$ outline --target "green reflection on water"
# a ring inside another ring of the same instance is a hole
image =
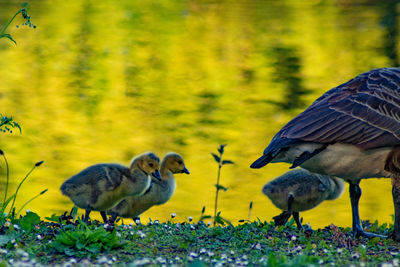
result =
[[[325,91],[373,67],[398,66],[398,1],[362,2],[330,1],[83,1],[32,1],[30,14],[37,29],[13,28],[10,32],[18,42],[17,47],[5,41],[0,43],[0,99],[1,113],[12,116],[22,125],[23,134],[1,135],[0,146],[7,153],[11,167],[14,187],[34,162],[44,160],[45,164],[33,174],[22,190],[17,206],[45,188],[49,188],[48,193],[28,206],[44,216],[70,209],[73,204],[59,192],[59,187],[64,180],[89,165],[101,162],[117,162],[128,164],[133,156],[143,151],[152,150],[161,156],[170,150],[183,154],[191,176],[176,175],[178,187],[172,199],[166,204],[146,212],[142,218],[167,220],[172,212],[177,213],[176,221],[191,216],[198,217],[203,206],[212,211],[216,168],[210,154],[221,143],[227,143],[226,156],[237,163],[224,169],[221,182],[230,189],[221,195],[219,205],[223,216],[234,221],[247,218],[249,201],[255,202],[251,218],[269,219],[279,212],[261,192],[262,185],[288,170],[287,164],[272,164],[260,170],[249,169],[250,163],[259,156],[274,134],[290,119]],[[363,219],[389,221],[393,212],[390,179],[362,181],[363,194],[360,210]],[[324,203],[315,209],[301,215],[314,226],[323,226],[332,222],[342,225],[351,225],[349,194],[345,192],[339,200]],[[0,25],[19,7],[9,1],[1,1]],[[0,168],[0,175],[4,176],[4,168]]]

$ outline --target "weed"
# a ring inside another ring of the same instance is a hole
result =
[[[6,33],[5,33],[10,24],[11,24],[18,14],[21,14],[23,18],[25,21],[26,22],[21,25],[24,26],[28,26],[32,28],[36,28],[36,25],[33,25],[30,20],[30,16],[28,14],[29,7],[27,2],[26,2],[21,5],[21,9],[17,11],[11,19],[3,28],[0,32],[0,38],[6,38],[15,43],[16,44],[17,44],[10,34]],[[17,25],[17,28],[19,28],[19,25]],[[1,127],[1,123],[0,125]]]
[[[0,223],[5,223],[3,222],[7,219],[13,219],[17,217],[25,206],[32,201],[38,197],[48,191],[47,190],[47,189],[42,191],[37,195],[29,200],[25,203],[22,206],[18,211],[16,215],[15,212],[15,202],[19,191],[22,185],[33,171],[36,168],[40,166],[43,162],[44,161],[37,162],[32,168],[25,176],[19,184],[14,194],[13,194],[9,197],[7,196],[8,192],[9,180],[9,167],[7,159],[5,155],[4,151],[0,150],[0,154],[4,159],[6,166],[6,182],[4,195],[3,200],[0,204]],[[10,203],[11,203],[8,214],[4,213]]]
[[[6,133],[5,132],[13,133],[12,127],[13,128],[18,128],[21,134],[21,128],[19,124],[12,119],[12,117],[4,116],[1,113],[0,116],[0,132]]]
[[[125,242],[121,242],[119,238],[117,237],[115,229],[111,232],[106,231],[104,227],[98,227],[94,226],[90,227],[83,222],[81,220],[75,229],[69,229],[60,230],[60,233],[55,238],[53,242],[49,244],[49,248],[55,249],[59,253],[69,256],[84,257],[88,256],[93,257],[104,251],[108,251],[122,247]]]
[[[225,219],[220,216],[220,210],[217,214],[218,198],[220,189],[221,190],[227,191],[229,189],[228,188],[221,185],[220,183],[221,169],[223,165],[230,164],[234,164],[234,162],[230,160],[222,160],[222,157],[224,153],[224,148],[227,144],[221,144],[218,149],[218,155],[211,153],[211,154],[218,165],[217,184],[215,184],[216,190],[215,202],[214,209],[214,219],[213,224],[214,226],[218,223],[223,225],[225,223],[232,224],[227,220]]]

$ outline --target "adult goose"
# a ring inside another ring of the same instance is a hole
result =
[[[392,237],[400,242],[400,68],[380,68],[366,72],[337,87],[330,90],[317,99],[314,103],[284,126],[273,138],[271,142],[264,151],[263,155],[252,164],[250,168],[260,168],[271,162],[285,162],[293,164],[291,168],[300,166],[312,172],[324,175],[336,176],[342,178],[350,184],[349,188],[352,208],[353,232],[356,236],[373,236],[373,234],[364,232],[361,226],[358,209],[358,205],[361,194],[359,183],[361,179],[376,177],[391,177],[393,188],[392,193],[395,212],[395,223]]]

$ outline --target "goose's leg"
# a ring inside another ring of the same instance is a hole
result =
[[[292,209],[292,204],[294,200],[294,198],[292,194],[289,194],[288,199],[288,210],[286,211],[284,211],[280,214],[274,217],[273,217],[276,226],[281,225],[285,225],[286,223],[292,215],[293,214]]]
[[[288,198],[288,210],[293,213],[292,214],[297,226],[298,230],[303,230],[303,228],[299,218],[299,212],[292,212],[292,205],[294,200],[294,198],[292,194],[290,194]]]
[[[274,223],[275,221],[275,226],[285,225],[288,220],[292,215],[292,212],[290,211],[283,211],[282,213],[278,215],[273,217]]]
[[[398,180],[394,178],[392,178],[392,185],[393,183],[392,193],[394,205],[395,213],[394,230],[392,234],[391,235],[392,238],[397,241],[400,241],[400,188],[397,186],[400,186],[400,180]]]
[[[117,218],[117,213],[113,212],[111,212],[111,217],[109,222],[111,223],[115,223],[115,222]]]
[[[84,222],[87,223],[88,223],[89,217],[90,211],[91,213],[92,208],[88,205],[86,209],[85,208],[85,213]]]
[[[100,211],[100,213],[103,219],[104,223],[107,223],[108,221],[107,215],[106,211]]]
[[[300,221],[299,216],[299,212],[293,212],[293,217],[297,225],[298,230],[303,230],[303,227]]]
[[[349,190],[351,202],[352,210],[352,217],[353,235],[356,237],[362,236],[367,237],[380,237],[385,238],[385,236],[372,233],[366,232],[363,230],[359,215],[359,200],[361,196],[362,192],[362,191],[359,185],[360,181],[361,180],[359,180],[354,183],[350,183]]]

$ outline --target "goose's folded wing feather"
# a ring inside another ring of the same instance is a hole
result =
[[[332,89],[319,98],[307,109],[296,117],[286,125],[282,129],[277,135],[281,138],[329,144],[339,142],[352,144],[365,149],[387,146],[400,145],[400,69],[390,68],[376,69],[360,75],[346,83]]]

